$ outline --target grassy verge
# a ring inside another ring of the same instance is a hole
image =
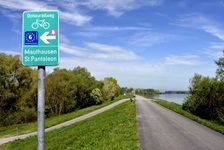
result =
[[[224,134],[224,126],[217,124],[211,121],[206,120],[194,115],[189,112],[182,109],[182,105],[177,104],[173,102],[169,102],[164,100],[152,100],[155,102],[167,108],[184,116],[199,123],[208,127],[214,130],[223,134]]]
[[[46,133],[45,138],[46,142],[45,143],[45,150],[53,150],[76,149],[100,149],[104,150],[117,149],[126,149],[124,150],[133,149],[137,150],[141,148],[140,147],[138,134],[136,114],[136,110],[135,103],[131,103],[127,101],[105,112],[98,115],[79,122],[69,126],[65,127],[52,131]],[[37,145],[37,138],[38,137],[34,136],[21,140],[14,141],[3,145],[2,150],[25,150],[36,149]]]
[[[103,107],[115,102],[122,99],[132,97],[132,95],[128,95],[124,96],[125,95],[121,95],[118,97],[114,99],[116,100],[106,102],[100,105],[95,105],[84,109],[78,110],[74,112],[67,114],[53,117],[45,119],[45,127],[48,128],[66,121],[70,120],[88,113]],[[0,138],[13,136],[20,135],[28,133],[37,131],[37,122],[32,122],[34,123],[25,124],[21,124],[12,126],[2,127],[0,129]]]

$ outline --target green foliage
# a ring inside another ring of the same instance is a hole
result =
[[[136,109],[134,103],[125,102],[125,103],[119,105],[105,112],[98,115],[82,121],[69,126],[65,127],[46,133],[45,140],[46,138],[46,143],[45,150],[66,149],[103,149],[101,150],[124,149],[126,150],[131,149],[136,149],[134,150],[140,149],[138,134],[136,115]],[[36,149],[37,146],[36,141],[36,136],[20,140],[14,141],[3,145],[2,149],[4,150],[6,149],[11,150],[15,149],[17,150]]]
[[[138,95],[145,96],[143,97],[153,98],[156,94],[160,94],[160,91],[159,90],[151,89],[141,89],[139,88],[135,90],[135,93]]]
[[[97,88],[101,89],[101,85],[98,80],[97,82],[96,80],[86,68],[76,67],[70,72],[74,75],[73,76],[71,80],[71,83],[74,89],[76,89],[75,94],[76,100],[77,98],[77,103],[78,107],[83,108],[87,107],[94,104],[94,102],[91,98],[90,95],[93,89]]]
[[[77,67],[72,70],[70,70],[55,68],[53,72],[47,75],[46,80],[46,113],[47,117],[52,116],[64,114],[74,111],[78,109],[83,108],[110,100],[119,95],[119,87],[116,80],[111,77],[104,80],[106,81],[97,81],[86,68]],[[3,53],[0,53],[0,127],[3,126],[25,123],[36,120],[36,116],[37,108],[37,96],[38,70],[23,66],[20,59],[20,56],[7,55]]]
[[[102,103],[103,99],[103,96],[101,90],[103,83],[99,81],[96,80],[86,68],[78,67],[77,67],[72,70],[69,70],[56,68],[53,73],[52,73],[47,76],[46,89],[46,106],[50,109],[50,113],[57,114],[63,114],[71,112],[76,110],[77,109],[84,108],[93,105]],[[108,91],[108,94],[114,93],[114,91]],[[118,95],[113,95],[116,96]]]
[[[14,123],[12,124],[22,123],[27,121],[31,121],[36,118],[36,115],[32,115],[28,117],[24,116],[27,111],[36,110],[35,103],[31,97],[27,97],[27,91],[34,88],[35,84],[33,86],[33,81],[32,70],[31,68],[25,67],[21,64],[20,57],[21,56],[16,56],[8,55],[1,53],[0,54],[0,107],[0,126],[8,125]]]
[[[108,78],[104,78],[103,83],[102,91],[103,95],[103,99],[107,101],[108,100],[112,100],[119,95],[119,85],[117,84],[117,80],[111,77],[106,77]]]
[[[219,60],[214,62],[218,65],[218,69],[216,71],[217,78],[221,80],[222,82],[224,79],[224,57],[222,57],[218,59]],[[224,51],[223,52],[224,54]]]
[[[190,84],[189,89],[190,90],[189,95],[186,100],[183,104],[183,109],[187,110],[192,113],[200,117],[208,120],[212,120],[217,122],[220,124],[224,125],[224,79],[223,81],[224,73],[223,69],[224,65],[224,59],[220,58],[216,63],[218,66],[218,68],[216,72],[217,74],[217,78],[202,77],[204,76],[197,74],[193,75],[195,76],[190,80]]]
[[[209,120],[213,120],[219,122],[220,124],[224,124],[223,120],[224,114],[223,107],[224,109],[224,82],[221,82],[215,78],[204,77],[200,75],[196,74],[195,75],[191,80],[191,83],[189,87],[190,93],[183,105],[183,109],[187,110],[200,117]]]
[[[127,93],[126,89],[128,88],[124,87],[121,87],[120,90],[120,95],[123,95],[125,91]]]
[[[99,88],[95,88],[95,90],[94,88],[90,94],[91,98],[94,102],[94,104],[101,104],[103,99],[102,94]]]
[[[70,82],[69,79],[71,76],[67,70],[59,70],[55,69],[55,71],[47,76],[46,85],[46,107],[50,109],[51,113],[58,114],[62,114],[73,111],[76,106],[76,102],[75,99],[71,99],[73,90],[69,82]]]
[[[139,88],[135,90],[136,94],[143,95],[147,95],[158,94],[161,92],[159,90],[151,89],[143,89]]]

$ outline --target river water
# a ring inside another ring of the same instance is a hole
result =
[[[156,99],[166,100],[172,102],[178,103],[179,104],[183,104],[184,101],[187,96],[187,94],[157,94],[155,95],[151,95],[147,97],[151,98]]]

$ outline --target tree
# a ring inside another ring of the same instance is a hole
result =
[[[32,85],[32,76],[31,78],[32,69],[24,66],[22,64],[19,55],[14,56],[1,53],[0,56],[0,76],[1,74],[0,81],[0,117],[1,117],[0,121],[0,125],[7,124],[12,124],[24,122],[31,121],[35,118],[35,115],[29,115],[31,116],[26,115],[28,111],[29,113],[27,114],[34,114],[31,112],[34,112],[36,108],[31,108],[34,106],[28,105],[34,101],[30,100],[29,104],[27,100],[27,98],[25,95],[29,94],[29,90]]]
[[[90,98],[90,94],[94,88],[96,88],[98,85],[98,81],[96,81],[96,80],[86,68],[84,68],[77,66],[79,67],[74,68],[71,72],[72,72],[73,76],[71,83],[73,87],[77,89],[75,96],[77,100],[77,106],[81,108],[84,108],[88,106],[92,105],[92,102]]]
[[[120,90],[120,95],[124,95],[122,94],[127,93],[126,89],[127,91],[127,87],[121,87]]]
[[[104,87],[104,93],[106,90],[110,97],[108,99],[110,100],[119,95],[119,87],[115,78],[109,78],[105,79],[105,82],[101,81],[97,81],[86,68],[77,67],[72,70],[70,70],[55,68],[53,72],[47,75],[46,80],[46,107],[50,113],[58,115],[68,113],[80,108],[84,108],[93,105],[102,103],[103,99],[103,94],[102,90]],[[17,56],[7,55],[0,52],[0,126],[11,125],[21,123],[25,123],[35,121],[37,116],[37,97],[38,75],[38,70],[23,66],[21,62],[20,56],[16,55]]]
[[[218,68],[216,72],[216,78],[203,77],[202,75],[196,74],[194,76],[190,81],[189,91],[189,95],[186,99],[182,106],[183,109],[187,110],[196,115],[202,118],[215,121],[221,124],[224,124],[224,72],[224,58],[222,57],[217,60],[219,61],[215,61],[218,66]]]
[[[119,96],[119,85],[117,84],[117,80],[111,77],[106,77],[108,78],[104,78],[103,83],[104,84],[102,88],[103,97],[105,101],[112,100],[116,97]]]
[[[100,103],[102,101],[101,99],[102,95],[100,90],[99,92],[99,90],[102,86],[100,82],[95,80],[95,78],[91,76],[90,72],[85,68],[79,67],[77,67],[72,70],[70,70],[55,68],[53,73],[52,73],[47,76],[47,80],[46,105],[49,110],[50,108],[50,112],[54,114],[62,114],[74,111],[76,109],[83,108],[92,105]]]
[[[217,78],[221,80],[222,82],[224,79],[224,57],[220,57],[222,58],[217,59],[219,60],[214,62],[218,65],[218,69],[216,70],[216,74]],[[223,56],[224,56],[224,50],[223,52]]]
[[[76,103],[75,99],[72,99],[72,92],[74,92],[71,87],[70,82],[71,73],[64,69],[60,70],[59,69],[55,69],[53,73],[52,73],[47,76],[46,89],[46,107],[50,109],[51,113],[58,114],[63,114],[75,110],[76,104]]]
[[[101,104],[103,99],[102,94],[99,88],[95,88],[95,90],[94,88],[90,94],[91,98],[93,102],[93,104],[97,104],[95,105]]]

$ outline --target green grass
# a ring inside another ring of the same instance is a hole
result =
[[[104,150],[119,150],[123,149],[127,150],[131,149],[132,150],[136,150],[140,149],[140,146],[138,134],[136,114],[136,110],[135,103],[131,103],[128,101],[117,106],[98,115],[76,123],[72,125],[48,132],[45,135],[45,150],[61,150],[72,149],[70,150],[78,149],[82,150],[83,149],[87,150],[91,149]],[[33,150],[37,148],[37,137],[33,136],[25,139],[13,141],[3,145],[2,148],[4,150]]]
[[[164,100],[160,100],[156,99],[158,100],[152,100],[155,102],[169,109],[186,117],[197,122],[210,128],[214,130],[223,134],[224,134],[224,126],[217,124],[211,121],[206,120],[194,115],[189,112],[182,109],[182,105],[174,103],[175,102],[169,102]]]
[[[121,95],[112,101],[110,101],[106,102],[100,105],[95,105],[84,109],[78,110],[74,112],[67,114],[57,116],[45,119],[45,127],[47,128],[64,122],[70,120],[88,113],[98,109],[104,107],[117,101],[125,98],[129,98],[133,96],[132,95],[128,95],[124,96],[125,95]],[[20,135],[37,131],[37,122],[33,122],[33,123],[26,124],[12,125],[14,126],[1,127],[0,130],[0,138],[8,137],[13,136]],[[17,129],[18,127],[18,131],[17,133]]]

